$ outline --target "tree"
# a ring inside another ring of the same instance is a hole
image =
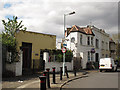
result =
[[[15,39],[16,32],[19,32],[17,31],[21,30],[25,31],[27,28],[23,26],[25,25],[21,25],[22,23],[22,21],[18,22],[17,19],[18,19],[17,16],[13,16],[13,19],[9,19],[8,17],[8,22],[7,22],[4,20],[2,20],[2,22],[4,26],[4,31],[2,31],[2,45],[6,47],[7,49],[6,48],[7,51],[12,53],[11,59],[11,63],[12,61],[13,63],[18,55],[17,50],[16,46],[17,47],[16,37]]]

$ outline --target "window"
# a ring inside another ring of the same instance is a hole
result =
[[[99,41],[100,40],[96,39],[96,48],[99,48]]]
[[[80,35],[80,43],[82,46],[82,35]]]
[[[88,45],[90,45],[90,37],[88,37],[87,42]]]
[[[102,49],[104,49],[104,41],[102,41]]]
[[[104,58],[104,54],[102,54],[103,59]]]
[[[88,61],[90,61],[90,52],[88,50]]]
[[[91,37],[91,45],[93,45],[93,37]]]
[[[73,36],[71,39],[72,44],[73,43],[75,42],[75,38]]]
[[[106,50],[108,50],[108,43],[106,41]]]
[[[106,58],[108,58],[108,54],[106,54]]]
[[[93,53],[91,53],[91,60],[93,60]]]

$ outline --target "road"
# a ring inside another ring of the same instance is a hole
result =
[[[81,78],[68,83],[64,86],[62,87],[65,89],[61,89],[63,90],[66,89],[65,90],[69,88],[69,89],[72,88],[76,88],[74,89],[81,88],[118,88],[118,72],[101,72],[103,73],[99,72],[96,72],[88,74],[88,77]]]

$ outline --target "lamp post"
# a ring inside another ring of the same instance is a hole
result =
[[[68,14],[69,15],[75,14],[74,10],[73,12],[66,14],[64,14],[64,40],[65,42],[65,28],[66,18],[65,18]],[[65,53],[63,53],[63,75],[65,75]]]
[[[70,15],[75,14],[74,10],[73,12],[66,14],[64,14],[64,40],[65,38],[65,31],[66,19],[65,17],[68,15]]]

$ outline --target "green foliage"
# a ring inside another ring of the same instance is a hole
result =
[[[17,49],[17,44],[15,36],[17,31],[21,30],[25,31],[26,29],[26,27],[22,27],[25,25],[21,25],[22,23],[22,21],[18,22],[17,20],[17,16],[13,16],[13,19],[9,19],[8,17],[8,22],[7,22],[4,20],[2,20],[3,26],[4,24],[4,31],[2,33],[2,43],[7,49],[7,51],[12,53],[11,59],[12,57],[11,63],[12,61],[13,63],[18,55],[17,51],[16,47]]]
[[[66,55],[66,62],[71,62],[73,55],[72,51],[71,50],[67,50]]]
[[[56,61],[59,62],[63,62],[63,55],[61,54],[57,54],[56,57]]]
[[[67,50],[65,54],[65,62],[71,62],[73,55],[72,51],[71,50]],[[61,50],[57,50],[59,51],[56,51],[56,61],[59,62],[63,62],[63,54]]]

